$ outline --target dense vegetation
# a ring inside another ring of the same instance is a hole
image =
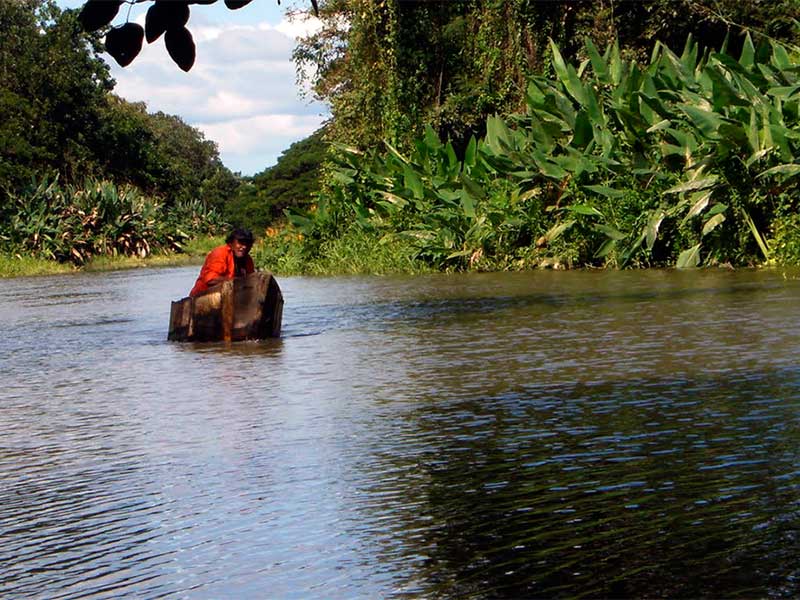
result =
[[[148,113],[145,106],[115,98],[107,66],[96,56],[108,28],[83,33],[75,11],[60,12],[49,0],[0,0],[0,111],[0,251],[80,263],[102,254],[147,254],[158,249],[179,248],[188,239],[233,223],[251,227],[265,239],[255,252],[261,267],[300,272],[529,268],[536,266],[644,266],[800,262],[797,201],[798,150],[800,4],[793,0],[653,0],[649,2],[613,2],[609,0],[466,0],[462,2],[404,2],[397,0],[325,0],[316,4],[323,27],[300,43],[294,55],[302,78],[309,78],[315,96],[330,105],[332,116],[325,129],[288,149],[276,165],[250,178],[237,177],[221,164],[215,144],[174,116]]]
[[[273,261],[288,251],[296,264],[324,262],[332,248],[352,243],[370,249],[393,246],[407,259],[439,269],[526,268],[533,266],[621,266],[732,264],[797,261],[800,238],[797,229],[798,118],[800,57],[796,45],[800,7],[796,2],[656,1],[646,3],[493,1],[452,3],[369,2],[365,0],[330,0],[319,7],[326,27],[300,45],[295,55],[305,72],[314,72],[315,93],[332,104],[333,117],[328,135],[337,149],[317,203],[308,210],[290,215],[294,228],[274,241]]]
[[[387,241],[402,240],[414,249],[415,256],[438,268],[521,268],[540,265],[657,265],[698,266],[701,262],[743,264],[773,257],[767,234],[776,218],[796,214],[800,168],[800,82],[797,65],[782,46],[772,42],[758,51],[747,38],[737,61],[724,53],[699,54],[697,45],[689,42],[680,57],[659,44],[645,69],[622,59],[616,45],[601,55],[589,41],[587,51],[591,58],[577,68],[567,63],[553,42],[551,67],[556,77],[531,77],[526,97],[527,111],[504,118],[489,117],[486,136],[471,139],[461,159],[450,142],[443,143],[431,127],[407,154],[388,145],[386,154],[341,147],[334,176],[315,211],[293,217],[294,224],[311,240],[333,237],[355,226]]]
[[[225,219],[232,223],[241,223],[256,231],[262,231],[275,222],[281,220],[287,208],[306,208],[313,203],[313,198],[320,188],[319,182],[321,166],[326,159],[327,145],[324,140],[324,128],[306,138],[293,144],[281,154],[276,164],[251,177],[244,178],[236,193],[222,209]]]
[[[148,113],[144,105],[127,102],[113,95],[114,82],[105,63],[96,55],[100,49],[97,37],[82,32],[74,11],[60,11],[52,2],[44,0],[0,0],[0,115],[0,250],[13,255],[42,257],[81,264],[97,255],[147,255],[156,250],[175,249],[192,236],[215,232],[222,223],[218,206],[238,188],[238,179],[221,164],[216,145],[176,116]]]

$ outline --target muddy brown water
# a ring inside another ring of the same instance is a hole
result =
[[[800,273],[783,271],[548,272],[395,277],[278,278],[286,302],[281,339],[233,344],[181,344],[166,342],[170,303],[191,288],[195,267],[0,280],[0,596],[12,598],[241,598],[796,597],[800,591]]]

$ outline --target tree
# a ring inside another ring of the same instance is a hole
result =
[[[584,39],[591,38],[599,48],[617,39],[625,56],[645,61],[656,39],[680,49],[689,34],[710,48],[719,48],[727,36],[730,50],[736,52],[748,30],[754,37],[772,37],[785,41],[798,40],[794,23],[800,16],[800,4],[793,0],[778,0],[769,3],[734,0],[652,0],[648,2],[619,2],[608,0],[466,0],[462,2],[415,2],[399,0],[325,0],[318,9],[324,27],[301,41],[294,54],[300,77],[309,80],[316,98],[330,104],[333,117],[329,132],[331,139],[367,148],[387,140],[404,149],[428,124],[461,150],[472,135],[480,135],[488,114],[507,114],[523,108],[528,78],[547,69],[548,40],[555,40],[567,60],[583,59]]]
[[[320,188],[321,165],[324,163],[327,151],[327,145],[324,140],[324,128],[315,132],[310,136],[293,144],[282,153],[275,165],[243,181],[236,196],[221,210],[228,221],[256,229],[262,229],[282,216],[285,208],[304,207],[312,202],[315,194]]]
[[[113,84],[107,65],[94,52],[98,46],[98,37],[83,33],[73,14],[63,13],[49,0],[0,0],[0,85],[0,164],[0,185],[13,187],[40,170],[56,169],[66,174],[90,174],[98,168],[92,151],[99,128],[99,113]]]
[[[170,205],[196,199],[217,206],[230,198],[238,186],[238,180],[221,162],[216,144],[177,117],[160,113],[150,115],[143,103],[130,103],[112,94],[114,84],[106,64],[98,55],[101,49],[98,35],[84,33],[73,11],[61,11],[49,0],[0,0],[0,26],[4,33],[0,38],[0,114],[0,187],[13,191],[46,174],[58,173],[63,183],[78,183],[88,177],[108,178],[120,184],[132,184],[149,194],[161,197]]]

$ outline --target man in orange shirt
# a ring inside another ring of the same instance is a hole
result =
[[[249,230],[237,228],[233,230],[226,239],[226,244],[213,249],[207,256],[194,286],[190,292],[190,296],[197,296],[211,287],[227,280],[246,275],[255,271],[253,260],[249,255],[254,240],[253,235]]]

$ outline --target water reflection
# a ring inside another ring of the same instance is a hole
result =
[[[797,595],[798,434],[800,327],[793,317],[800,294],[798,280],[779,272],[524,273],[406,278],[285,278],[280,281],[286,301],[282,339],[232,344],[176,344],[165,342],[169,301],[184,294],[195,269],[163,270],[0,281],[0,369],[5,384],[0,392],[0,590],[14,597],[472,597],[782,597]]]
[[[776,392],[785,392],[787,377],[798,383],[798,372],[754,375],[750,380],[734,382],[714,380],[693,383],[644,381],[620,385],[556,386],[492,398],[433,405],[412,415],[414,422],[400,452],[386,449],[382,471],[394,473],[388,481],[379,481],[372,496],[382,500],[364,514],[403,515],[394,532],[406,542],[385,548],[387,561],[414,560],[419,564],[413,594],[454,597],[549,597],[558,596],[621,597],[721,597],[782,595],[782,590],[794,588],[794,570],[790,557],[797,544],[786,546],[785,517],[796,513],[797,424],[797,388],[788,403],[774,400]],[[398,480],[408,487],[406,495],[397,494]]]

